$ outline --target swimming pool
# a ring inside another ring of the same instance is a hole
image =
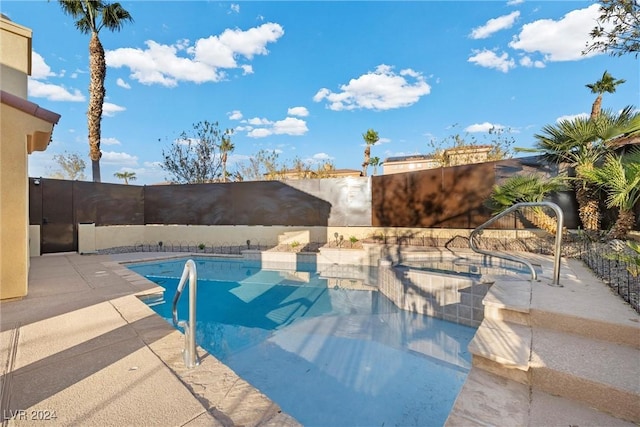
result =
[[[408,425],[433,426],[443,425],[470,368],[470,355],[466,348],[476,329],[400,310],[372,286],[357,284],[352,289],[329,286],[328,279],[321,277],[314,265],[299,265],[296,270],[260,268],[259,262],[231,259],[195,259],[198,271],[198,314],[196,339],[198,344],[229,366],[239,375],[279,404],[283,410],[306,426]],[[166,288],[164,303],[156,301],[149,306],[171,323],[171,301],[186,259],[180,259],[128,266],[133,270]],[[183,318],[187,312],[187,298],[183,297],[178,310]]]

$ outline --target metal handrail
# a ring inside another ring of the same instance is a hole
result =
[[[502,217],[510,213],[523,207],[548,207],[554,210],[557,219],[557,223],[555,241],[554,266],[553,281],[550,285],[562,287],[559,282],[560,272],[560,261],[563,223],[563,212],[557,204],[545,201],[543,202],[526,202],[516,203],[487,221],[472,231],[469,237],[469,241],[471,249],[476,252],[482,254],[496,257],[524,264],[530,269],[531,275],[531,280],[537,281],[537,274],[532,264],[527,260],[510,255],[483,250],[477,247],[475,243],[475,236],[481,234],[484,229],[495,222]]]
[[[196,366],[200,363],[198,355],[196,351],[195,335],[196,321],[196,305],[197,283],[197,274],[196,265],[192,259],[186,261],[173,301],[172,311],[173,323],[176,327],[182,327],[185,335],[185,347],[183,351],[183,357],[186,368],[192,368]],[[177,306],[179,300],[182,294],[187,278],[189,279],[189,321],[178,321]]]

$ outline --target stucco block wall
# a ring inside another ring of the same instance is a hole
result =
[[[30,250],[29,245],[28,188],[28,135],[37,132],[51,134],[52,124],[44,120],[39,119],[5,104],[0,104],[0,115],[2,119],[0,129],[0,227],[2,234],[0,241],[0,299],[20,297],[27,295],[27,282]]]
[[[2,237],[0,241],[0,281],[3,285],[0,289],[0,299],[12,298],[26,295],[27,287],[29,249],[27,236],[29,227],[28,216],[27,146],[26,141],[27,126],[25,122],[26,114],[0,103],[1,128],[0,151],[0,215],[0,228],[2,232]]]
[[[27,77],[31,72],[31,43],[32,31],[25,27],[19,25],[3,18],[0,18],[0,50],[1,54],[0,67],[0,87],[5,91],[26,99],[27,97]]]

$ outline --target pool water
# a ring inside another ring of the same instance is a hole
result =
[[[361,286],[356,289],[329,287],[328,281],[317,273],[314,266],[298,266],[297,270],[262,270],[258,263],[238,260],[196,259],[198,275],[197,343],[229,366],[239,375],[279,404],[283,410],[306,426],[391,426],[395,425],[436,426],[443,425],[470,368],[470,355],[466,349],[476,329],[400,310],[373,287]],[[150,307],[171,323],[171,303],[186,259],[149,264],[132,265],[128,267],[166,288],[164,303],[154,302]],[[188,314],[186,293],[177,308],[183,320]]]

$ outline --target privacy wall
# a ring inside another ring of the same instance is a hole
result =
[[[77,227],[79,223],[93,223],[97,226],[159,224],[284,226],[474,228],[490,218],[491,213],[483,205],[494,185],[515,174],[537,171],[554,175],[557,171],[539,162],[537,157],[525,158],[375,177],[202,184],[140,186],[34,178],[30,179],[30,225],[41,225],[42,252],[72,251],[77,249]],[[558,195],[555,200],[564,209],[566,226],[577,228],[575,201],[571,193]],[[495,226],[499,228],[523,227],[512,219]]]

